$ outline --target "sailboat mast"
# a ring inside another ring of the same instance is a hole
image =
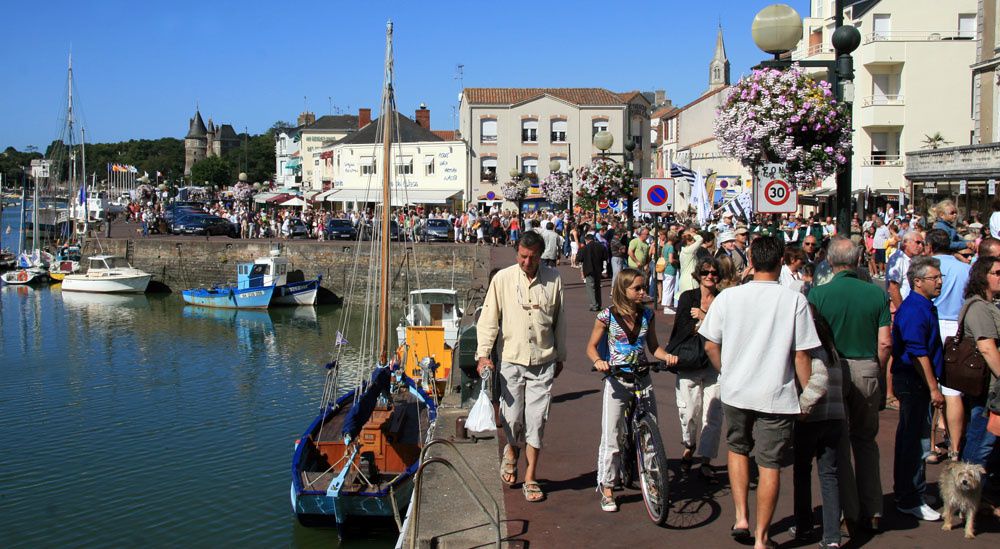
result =
[[[387,24],[386,33],[385,79],[381,112],[383,132],[383,177],[382,194],[380,284],[378,339],[379,363],[384,364],[388,363],[389,345],[389,331],[390,288],[391,282],[389,274],[391,233],[391,202],[390,185],[392,124],[394,116],[393,85],[392,32],[393,28],[390,20]]]
[[[68,141],[67,146],[70,153],[70,172],[69,176],[70,194],[70,198],[67,205],[72,213],[72,198],[76,189],[77,176],[76,163],[76,152],[74,148],[74,138],[73,97],[73,80],[72,55],[70,52],[68,70],[68,102],[67,119]]]

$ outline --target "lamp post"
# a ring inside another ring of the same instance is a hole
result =
[[[570,179],[571,191],[569,195],[567,207],[572,216],[573,210],[573,196],[575,192],[572,182],[572,170],[568,168]],[[561,163],[557,160],[554,159],[550,161],[549,166],[550,173],[561,173],[562,167]]]
[[[635,143],[631,139],[624,144],[624,152],[620,153],[611,153],[607,152],[612,146],[614,142],[614,135],[605,130],[596,133],[593,138],[593,144],[600,152],[602,159],[607,160],[609,156],[622,156],[624,168],[628,168],[633,158],[633,152],[635,148]],[[634,211],[632,206],[632,200],[634,181],[630,178],[625,184],[626,214],[626,228],[629,235],[632,232],[634,223]]]
[[[794,50],[802,37],[802,19],[790,5],[776,4],[764,8],[755,16],[751,31],[756,45],[765,52],[774,55],[774,59],[763,61],[757,66],[784,70],[794,63],[789,59],[781,59],[782,55]],[[827,61],[809,60],[796,61],[800,66],[825,69],[828,73],[828,80],[834,90],[834,96],[838,103],[844,105],[848,112],[852,114],[854,68],[851,54],[861,43],[861,34],[853,25],[843,25],[844,0],[835,0],[835,29],[831,39],[835,52],[835,59]],[[836,178],[837,229],[840,235],[849,235],[851,218],[852,154],[851,150],[843,152],[846,159],[843,168],[838,170]]]

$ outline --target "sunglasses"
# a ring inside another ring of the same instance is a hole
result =
[[[718,277],[720,273],[716,270],[701,270],[699,274],[703,277],[712,276]]]
[[[811,247],[815,246],[815,243],[803,243],[802,246],[805,247]]]

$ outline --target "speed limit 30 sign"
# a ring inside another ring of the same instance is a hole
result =
[[[757,170],[754,192],[755,211],[759,213],[771,214],[778,213],[796,213],[798,206],[798,198],[797,191],[787,179],[783,164],[767,164]]]

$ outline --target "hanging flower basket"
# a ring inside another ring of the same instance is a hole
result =
[[[715,132],[721,153],[739,160],[752,169],[768,162],[785,163],[788,180],[798,188],[809,188],[835,173],[847,160],[845,155],[851,148],[851,114],[834,99],[829,82],[812,80],[796,63],[787,70],[767,69],[755,70],[733,87],[717,114]]]
[[[594,203],[607,199],[617,199],[624,195],[624,191],[632,184],[633,172],[624,166],[609,159],[597,158],[589,165],[579,167],[576,173],[580,184],[576,194],[583,200]]]
[[[572,178],[570,174],[557,172],[551,173],[542,180],[540,184],[540,191],[551,204],[567,204],[573,192]]]
[[[253,188],[248,184],[244,182],[240,182],[233,186],[233,195],[236,200],[241,201],[246,201],[250,200],[253,195]]]
[[[529,185],[529,180],[524,178],[516,177],[518,178],[513,178],[501,184],[500,189],[501,193],[506,200],[516,202],[525,199]]]

